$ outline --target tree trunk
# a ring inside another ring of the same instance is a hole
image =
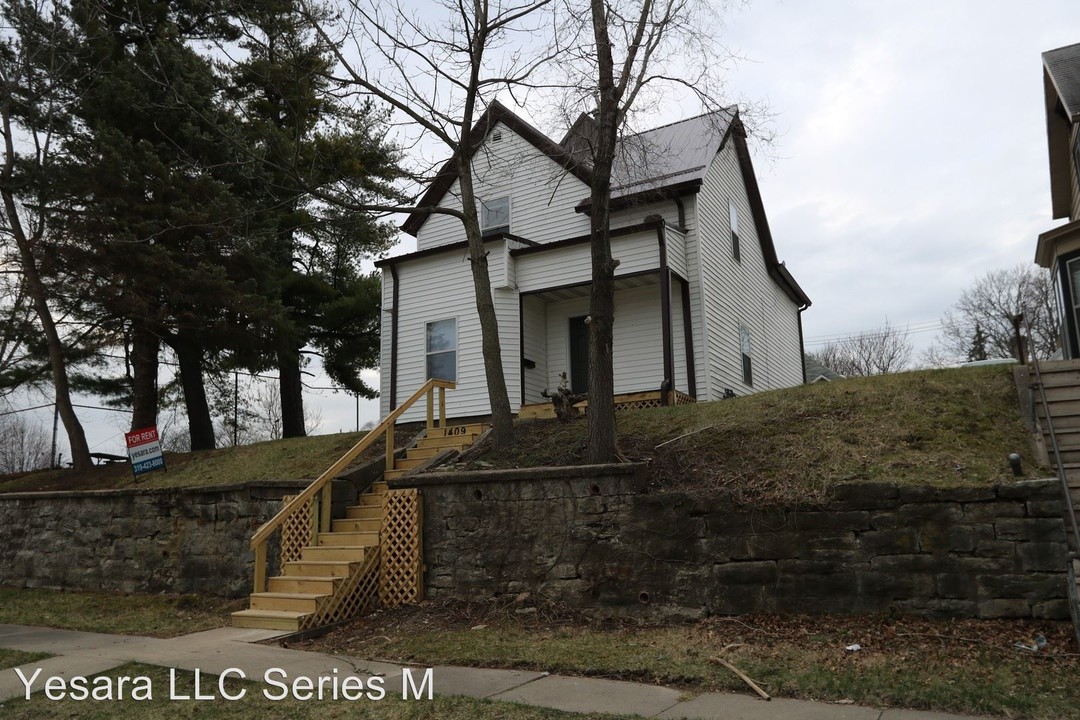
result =
[[[158,412],[158,396],[157,387],[159,360],[159,354],[161,343],[160,337],[141,322],[135,322],[132,329],[132,344],[131,357],[133,377],[133,407],[131,430],[143,428],[156,425]]]
[[[303,401],[303,391],[299,352],[295,350],[278,352],[279,389],[281,409],[282,433],[282,438],[301,437],[306,436]]]
[[[481,327],[482,349],[493,426],[491,438],[494,449],[501,450],[509,448],[513,440],[513,420],[501,355],[498,324],[492,296],[487,253],[476,214],[466,213],[464,224],[468,241],[476,305]],[[459,184],[464,208],[477,207],[472,182],[471,170],[467,159],[459,164]],[[468,146],[467,136],[462,145]]]
[[[181,338],[173,346],[177,356],[187,415],[188,415],[191,450],[207,450],[216,448],[213,423],[207,399],[203,376],[202,357],[202,347],[196,342]]]
[[[9,227],[18,248],[21,268],[31,300],[45,336],[54,388],[56,409],[64,425],[68,438],[73,467],[77,470],[86,470],[93,466],[84,431],[75,413],[71,398],[63,345],[49,307],[47,293],[39,272],[31,241],[24,231],[12,188],[12,177],[15,157],[12,141],[10,118],[5,114],[4,118],[6,161],[3,172],[3,183],[2,196]]]

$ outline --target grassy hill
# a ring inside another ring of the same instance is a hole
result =
[[[1015,451],[1023,456],[1025,477],[1047,477],[1052,471],[1033,462],[1032,440],[1022,421],[1010,368],[996,367],[913,372],[806,386],[693,405],[618,413],[620,448],[627,459],[651,462],[655,481],[670,488],[710,491],[725,490],[744,502],[820,501],[836,483],[873,481],[951,486],[985,485],[1013,479],[1006,456]],[[66,470],[0,477],[0,492],[99,488],[204,486],[267,479],[315,478],[363,435],[348,433],[260,443],[241,447],[166,456],[169,472],[148,474],[135,481],[127,465],[99,467],[87,474]],[[521,467],[582,464],[587,436],[584,418],[568,425],[546,420],[519,425],[513,450],[497,455],[489,451],[474,467]],[[377,457],[383,452],[381,439],[360,460]],[[397,432],[400,443],[413,433]]]
[[[1010,367],[991,367],[911,372],[817,384],[695,405],[622,412],[617,415],[621,451],[628,459],[651,461],[656,481],[673,488],[711,491],[723,489],[748,502],[823,500],[832,484],[872,481],[953,486],[984,485],[1014,479],[1006,456],[1015,451],[1023,457],[1025,477],[1048,477],[1052,472],[1034,463],[1032,439],[1021,417]],[[547,420],[521,426],[514,451],[481,458],[495,467],[580,464],[583,460],[586,443],[585,419],[567,425]]]

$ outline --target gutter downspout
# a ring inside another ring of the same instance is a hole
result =
[[[396,265],[391,263],[389,267],[393,285],[392,290],[391,329],[391,336],[389,394],[389,410],[393,411],[397,406],[398,335],[399,278]]]

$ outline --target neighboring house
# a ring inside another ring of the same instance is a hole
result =
[[[674,123],[622,140],[612,193],[612,254],[617,259],[613,350],[616,394],[654,398],[655,404],[720,399],[728,388],[739,395],[803,383],[801,313],[811,302],[776,255],[738,113],[733,110]],[[587,392],[587,321],[591,272],[589,237],[589,168],[581,151],[595,127],[590,116],[582,116],[558,144],[500,105],[493,103],[477,124],[479,141],[472,155],[502,349],[502,357],[512,409],[543,402],[542,390],[556,388],[564,371],[574,392]],[[383,273],[381,409],[384,416],[432,376],[455,380],[458,390],[447,394],[449,417],[483,416],[490,413],[468,249],[458,218],[416,210],[401,227],[417,239],[417,251],[377,262]],[[448,161],[417,207],[460,207],[456,174]],[[404,419],[418,419],[422,407]]]
[[[1043,72],[1053,219],[1069,218],[1069,222],[1039,235],[1035,259],[1039,265],[1053,270],[1063,313],[1062,351],[1066,359],[1080,359],[1080,43],[1042,53],[1044,73]]]
[[[804,354],[804,376],[807,384],[812,384],[820,382],[829,382],[843,378],[844,376],[827,367],[811,354]]]

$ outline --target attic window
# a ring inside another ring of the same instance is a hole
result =
[[[500,142],[502,139],[502,134],[501,130],[496,129],[492,135],[492,142]]]
[[[481,200],[481,229],[483,236],[510,232],[510,200],[508,196],[504,196],[487,200]]]
[[[732,248],[732,255],[735,260],[741,262],[740,251],[740,246],[738,230],[738,216],[737,209],[733,201],[729,201],[729,213]]]

